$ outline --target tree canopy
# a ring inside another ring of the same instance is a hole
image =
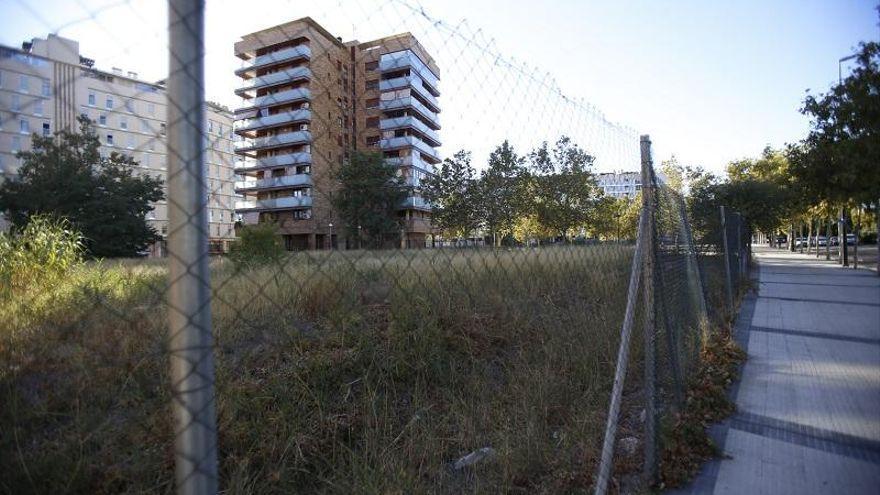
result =
[[[22,161],[17,178],[0,184],[0,207],[15,226],[22,227],[35,215],[46,214],[66,219],[82,233],[86,253],[96,257],[116,257],[136,255],[159,238],[154,228],[147,223],[146,214],[153,209],[152,204],[164,198],[163,181],[145,174],[135,175],[138,164],[132,157],[115,152],[106,157],[100,155],[100,143],[91,121],[80,116],[78,132],[63,130],[51,137],[32,134],[32,150],[18,153]]]

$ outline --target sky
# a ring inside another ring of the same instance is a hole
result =
[[[638,135],[651,135],[655,162],[675,155],[681,163],[720,171],[731,160],[758,155],[766,145],[778,147],[801,138],[808,130],[808,119],[797,111],[807,91],[824,92],[838,79],[838,59],[853,52],[860,41],[880,39],[876,2],[867,0],[599,1],[422,0],[260,0],[242,1],[209,0],[206,12],[206,97],[234,108],[239,101],[232,92],[237,83],[233,72],[241,62],[233,56],[233,43],[244,34],[308,15],[345,40],[365,41],[398,32],[411,31],[436,58],[441,70],[441,153],[447,157],[459,149],[470,150],[479,169],[493,146],[508,137],[521,152],[564,133],[596,156],[599,171],[638,167]],[[79,41],[81,54],[96,60],[96,68],[132,70],[147,80],[164,79],[168,64],[165,2],[158,0],[0,0],[0,43],[11,46],[52,32]]]

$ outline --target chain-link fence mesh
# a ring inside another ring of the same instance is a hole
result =
[[[306,8],[286,1],[263,7],[284,16],[237,16],[240,5],[174,1],[158,16],[153,2],[74,6],[46,13],[25,2],[12,3],[21,17],[51,36],[4,48],[0,60],[0,114],[4,131],[0,145],[5,183],[30,184],[51,193],[2,204],[19,250],[5,251],[0,350],[0,487],[5,492],[236,492],[566,492],[596,488],[605,424],[613,422],[619,438],[634,436],[656,452],[658,440],[644,440],[644,396],[653,396],[659,413],[679,396],[698,355],[707,308],[730,308],[716,290],[719,274],[748,266],[721,261],[725,245],[704,240],[714,229],[692,233],[682,194],[648,175],[653,195],[640,209],[639,139],[632,130],[610,122],[591,105],[565,96],[549,77],[509,56],[469,23],[449,23],[409,0],[352,2]],[[44,261],[60,251],[51,238],[45,260],[21,229],[38,212],[68,219],[68,231],[82,232],[86,259],[61,266]],[[101,57],[161,67],[152,79],[90,59],[73,38],[78,35],[112,45]],[[620,336],[652,320],[648,343],[656,348],[656,394],[647,394],[645,359],[654,356],[637,337],[631,357]],[[637,369],[617,395],[618,414],[607,415],[620,350]],[[641,470],[641,455],[617,451],[615,471],[605,473],[616,489],[625,473]],[[118,222],[126,213],[144,220],[157,234],[146,243],[139,228]],[[158,180],[159,199],[118,169]],[[220,44],[211,15],[221,15],[236,37]],[[604,183],[597,172],[630,171],[620,182]],[[649,299],[632,279],[652,286]],[[349,42],[335,37],[356,25]]]

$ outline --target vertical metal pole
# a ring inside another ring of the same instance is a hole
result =
[[[204,0],[169,0],[169,60],[167,121],[168,131],[169,289],[168,293],[171,370],[175,440],[175,469],[176,487],[179,494],[212,494],[217,492],[217,443],[214,401],[214,377],[210,307],[210,281],[209,277],[203,137],[204,119]]]
[[[840,263],[845,267],[849,266],[848,259],[848,251],[846,241],[846,212],[845,207],[841,207],[840,210],[839,221],[838,219],[839,226],[838,230],[839,232],[838,239],[839,237]]]
[[[646,242],[650,242],[645,225],[647,218],[646,212],[643,208],[640,214],[635,248],[631,266],[631,270],[628,288],[626,309],[622,328],[611,397],[599,467],[595,488],[595,495],[602,495],[606,493],[611,471],[618,419],[622,394],[627,372],[629,351],[639,286],[643,265],[643,250]]]
[[[861,218],[861,205],[857,205],[857,219],[854,225],[853,234],[854,232],[854,243],[853,266],[854,269],[858,269],[859,263],[858,255],[859,239],[860,228]]]
[[[730,261],[730,246],[728,242],[725,207],[721,205],[720,210],[722,238],[722,243],[724,247],[724,255],[726,290],[729,310],[733,312],[733,296]]]
[[[655,408],[656,350],[655,346],[656,308],[654,288],[655,266],[654,186],[651,157],[651,142],[648,135],[642,135],[641,139],[642,183],[643,210],[647,213],[644,252],[644,301],[645,307],[644,320],[644,364],[645,408],[644,477],[648,486],[653,484],[656,471],[656,459],[657,445]]]

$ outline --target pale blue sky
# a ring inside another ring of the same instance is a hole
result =
[[[859,41],[880,38],[874,0],[783,1],[548,1],[542,2],[455,0],[422,2],[430,21],[392,0],[348,0],[308,2],[299,0],[208,1],[207,97],[235,106],[232,43],[242,34],[308,15],[347,40],[354,36],[363,41],[395,31],[410,30],[440,54],[444,155],[462,147],[473,150],[478,161],[488,151],[488,144],[508,135],[527,146],[536,139],[551,139],[557,129],[577,135],[584,146],[615,157],[600,163],[600,168],[630,168],[634,144],[628,135],[610,131],[594,111],[566,110],[546,90],[529,83],[526,73],[541,81],[548,72],[565,95],[588,102],[611,120],[652,136],[658,161],[675,153],[682,162],[720,170],[728,160],[758,154],[766,144],[777,146],[796,140],[807,131],[807,120],[797,112],[806,88],[822,91],[837,79],[837,60],[850,53]],[[104,1],[0,0],[0,43],[16,46],[23,40],[53,32],[80,40],[82,53],[96,60],[99,68],[115,66],[137,71],[148,80],[162,78],[167,67],[164,2],[158,0]],[[491,66],[497,54],[530,68],[511,70]],[[435,20],[443,20],[448,28],[436,29]],[[492,42],[488,54],[476,48]],[[471,46],[464,42],[480,29]]]

